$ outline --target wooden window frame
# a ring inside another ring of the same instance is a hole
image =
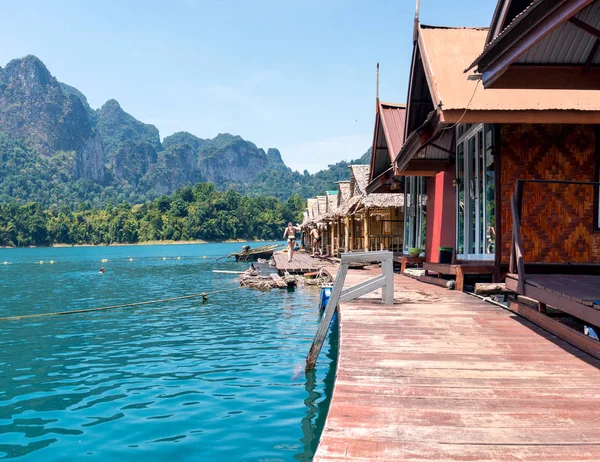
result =
[[[594,128],[594,135],[596,146],[594,160],[594,181],[600,181],[600,125],[596,125]],[[593,228],[595,234],[600,234],[600,189],[598,186],[594,186],[594,224]]]

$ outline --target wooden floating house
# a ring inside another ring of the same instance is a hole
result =
[[[483,275],[498,280],[508,272],[512,234],[511,199],[517,179],[558,179],[593,182],[598,176],[600,93],[592,90],[514,88],[509,90],[486,88],[481,84],[481,75],[473,71],[465,72],[482,51],[492,49],[502,30],[508,30],[514,17],[505,12],[508,8],[515,15],[521,12],[518,5],[527,3],[501,0],[497,11],[504,11],[502,25],[492,24],[497,33],[481,28],[453,28],[416,25],[416,35],[406,111],[405,140],[389,167],[384,172],[373,168],[367,192],[388,191],[403,180],[407,213],[407,246],[425,248],[425,269],[435,274],[456,275],[458,288],[462,289],[465,277]],[[597,194],[590,188],[541,184],[528,185],[523,205],[528,221],[523,223],[525,260],[544,264],[564,262],[573,263],[600,262],[600,229],[598,225]],[[598,1],[588,4],[589,14],[598,20]],[[453,249],[451,261],[444,260],[440,247]],[[587,43],[593,45],[596,36],[589,34]],[[571,31],[581,37],[586,31]],[[577,29],[576,25],[569,23],[567,27]],[[550,62],[548,56],[540,56]]]
[[[432,287],[431,298],[414,280],[397,281],[404,300],[413,287],[416,302],[384,306],[366,301],[340,305],[342,325],[341,354],[353,353],[380,366],[373,375],[389,374],[385,380],[369,375],[344,355],[330,411],[315,460],[599,460],[595,436],[584,435],[596,407],[593,381],[587,385],[591,393],[573,382],[598,375],[598,362],[556,340],[555,335],[600,359],[600,56],[600,0],[499,0],[489,29],[422,26],[415,20],[414,45],[402,143],[393,140],[380,103],[366,194],[404,194],[404,247],[425,247],[424,266],[429,273],[456,278],[457,289],[478,279],[506,280],[506,287],[518,293],[509,297],[508,308],[541,326],[544,331],[501,310],[461,294],[447,295]],[[356,212],[358,200],[354,193],[346,215]],[[391,384],[389,390],[371,393],[380,384]],[[373,313],[384,313],[385,321],[376,322]],[[565,412],[572,414],[567,426],[563,426]],[[365,400],[373,395],[382,397],[376,402]]]
[[[495,281],[506,279],[508,287],[539,302],[538,311],[544,313],[548,304],[595,326],[600,326],[600,212],[599,207],[600,139],[600,0],[561,1],[499,0],[490,28],[461,28],[426,26],[415,22],[414,45],[402,144],[381,138],[381,150],[374,150],[367,193],[386,193],[403,187],[405,209],[405,247],[425,247],[424,270],[433,275],[456,278],[456,288],[462,290],[466,281],[490,278]],[[596,343],[586,351],[599,351]],[[547,325],[548,318],[537,321]]]

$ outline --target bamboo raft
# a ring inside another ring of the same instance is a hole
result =
[[[276,271],[269,274],[260,274],[260,271],[252,265],[250,268],[240,275],[240,286],[263,290],[278,289],[276,288],[283,289],[296,286],[298,283],[297,277],[288,275],[283,277],[279,276]]]
[[[273,256],[273,252],[280,246],[276,244],[272,244],[254,248],[250,248],[250,246],[246,246],[242,247],[242,251],[229,254],[226,258],[235,257],[237,261],[245,262],[250,261],[256,261],[259,259],[263,259],[268,260]]]

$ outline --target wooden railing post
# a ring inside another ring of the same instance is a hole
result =
[[[319,326],[306,360],[306,371],[311,370],[315,365],[328,331],[334,314],[339,302],[350,301],[382,287],[382,299],[385,304],[393,304],[394,298],[393,265],[393,253],[388,251],[382,252],[367,252],[342,254],[340,267],[336,277],[330,298],[322,316]],[[350,263],[359,262],[376,262],[381,262],[382,270],[382,275],[373,278],[346,289],[343,288],[348,269]]]
[[[523,293],[525,280],[526,279],[524,259],[522,247],[521,226],[523,191],[524,182],[521,180],[516,180],[515,193],[511,202],[511,212],[513,224],[512,231],[511,253],[510,268],[511,272],[516,270],[518,277],[517,289],[519,293]]]

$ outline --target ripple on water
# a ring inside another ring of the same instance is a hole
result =
[[[173,305],[154,305],[139,309],[117,310],[6,323],[0,332],[0,456],[33,460],[68,460],[84,456],[89,460],[258,460],[311,460],[327,407],[325,384],[330,388],[335,371],[330,366],[334,350],[321,361],[316,373],[304,375],[302,364],[317,326],[316,293],[308,290],[294,293],[241,290],[228,294],[215,294],[207,304],[190,299]],[[0,277],[0,292],[6,294],[0,306],[0,316],[83,308],[165,297],[236,285],[230,275],[212,273],[212,268],[239,269],[242,265],[191,258],[200,255],[223,256],[241,244],[199,246],[1,250],[11,253],[11,270]],[[107,273],[98,278],[97,269],[100,258],[108,258]],[[29,263],[36,260],[60,260],[62,265],[42,266]],[[185,256],[179,261],[165,261],[155,257],[175,253]]]

